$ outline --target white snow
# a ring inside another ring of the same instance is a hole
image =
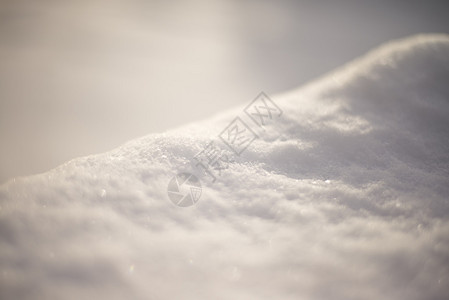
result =
[[[449,280],[449,37],[444,35],[422,35],[385,45],[352,63],[300,89],[272,98],[285,114],[273,125],[281,136],[272,135],[256,141],[224,171],[213,185],[205,175],[200,177],[203,187],[201,200],[190,208],[178,208],[167,197],[167,183],[178,171],[196,171],[191,162],[193,157],[208,141],[216,139],[221,130],[242,111],[241,107],[211,119],[132,141],[110,152],[76,159],[46,173],[11,181],[0,188],[0,299],[314,299],[447,299]]]

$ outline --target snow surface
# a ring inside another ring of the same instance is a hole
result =
[[[8,182],[0,190],[0,299],[234,299],[447,299],[449,289],[449,37],[444,35],[422,35],[385,45],[354,62],[300,89],[272,98],[285,113],[274,125],[281,136],[269,135],[256,141],[224,171],[214,184],[200,174],[203,189],[201,198],[195,206],[184,208],[174,206],[167,197],[167,185],[172,176],[181,171],[193,171],[192,158],[234,118],[242,112],[243,106],[211,119],[132,141],[108,153],[75,159],[49,172]]]

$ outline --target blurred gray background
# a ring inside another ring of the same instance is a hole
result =
[[[273,94],[294,88],[360,55],[386,41],[418,33],[449,32],[448,1],[352,1],[348,0],[310,1],[220,1],[208,0],[186,1],[96,0],[56,1],[11,0],[0,3],[0,182],[16,176],[43,172],[75,157],[107,151],[130,139],[208,117],[233,106],[247,104],[261,91]]]

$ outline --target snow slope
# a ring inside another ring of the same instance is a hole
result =
[[[449,287],[449,37],[444,35],[422,35],[388,44],[300,89],[272,98],[285,114],[272,126],[282,135],[268,135],[250,145],[240,158],[236,157],[215,183],[199,173],[203,188],[201,199],[192,207],[180,208],[171,203],[167,195],[167,183],[179,171],[194,171],[192,157],[220,133],[227,124],[243,111],[241,107],[213,118],[164,133],[151,135],[135,140],[107,153],[75,159],[47,173],[13,180],[1,186],[0,194],[0,299],[314,299],[447,299]]]

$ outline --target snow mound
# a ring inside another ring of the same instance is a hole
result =
[[[388,44],[304,87],[272,98],[283,111],[282,117],[270,128],[279,133],[255,140],[239,157],[235,157],[213,184],[205,174],[197,173],[203,186],[201,200],[194,206],[183,209],[172,204],[167,195],[167,184],[174,175],[182,171],[196,172],[192,158],[211,140],[217,140],[218,135],[244,108],[239,108],[213,118],[160,134],[151,135],[130,142],[110,152],[76,159],[44,174],[13,180],[0,187],[0,299],[373,299],[445,299],[449,293],[449,87],[449,35],[422,35]]]

